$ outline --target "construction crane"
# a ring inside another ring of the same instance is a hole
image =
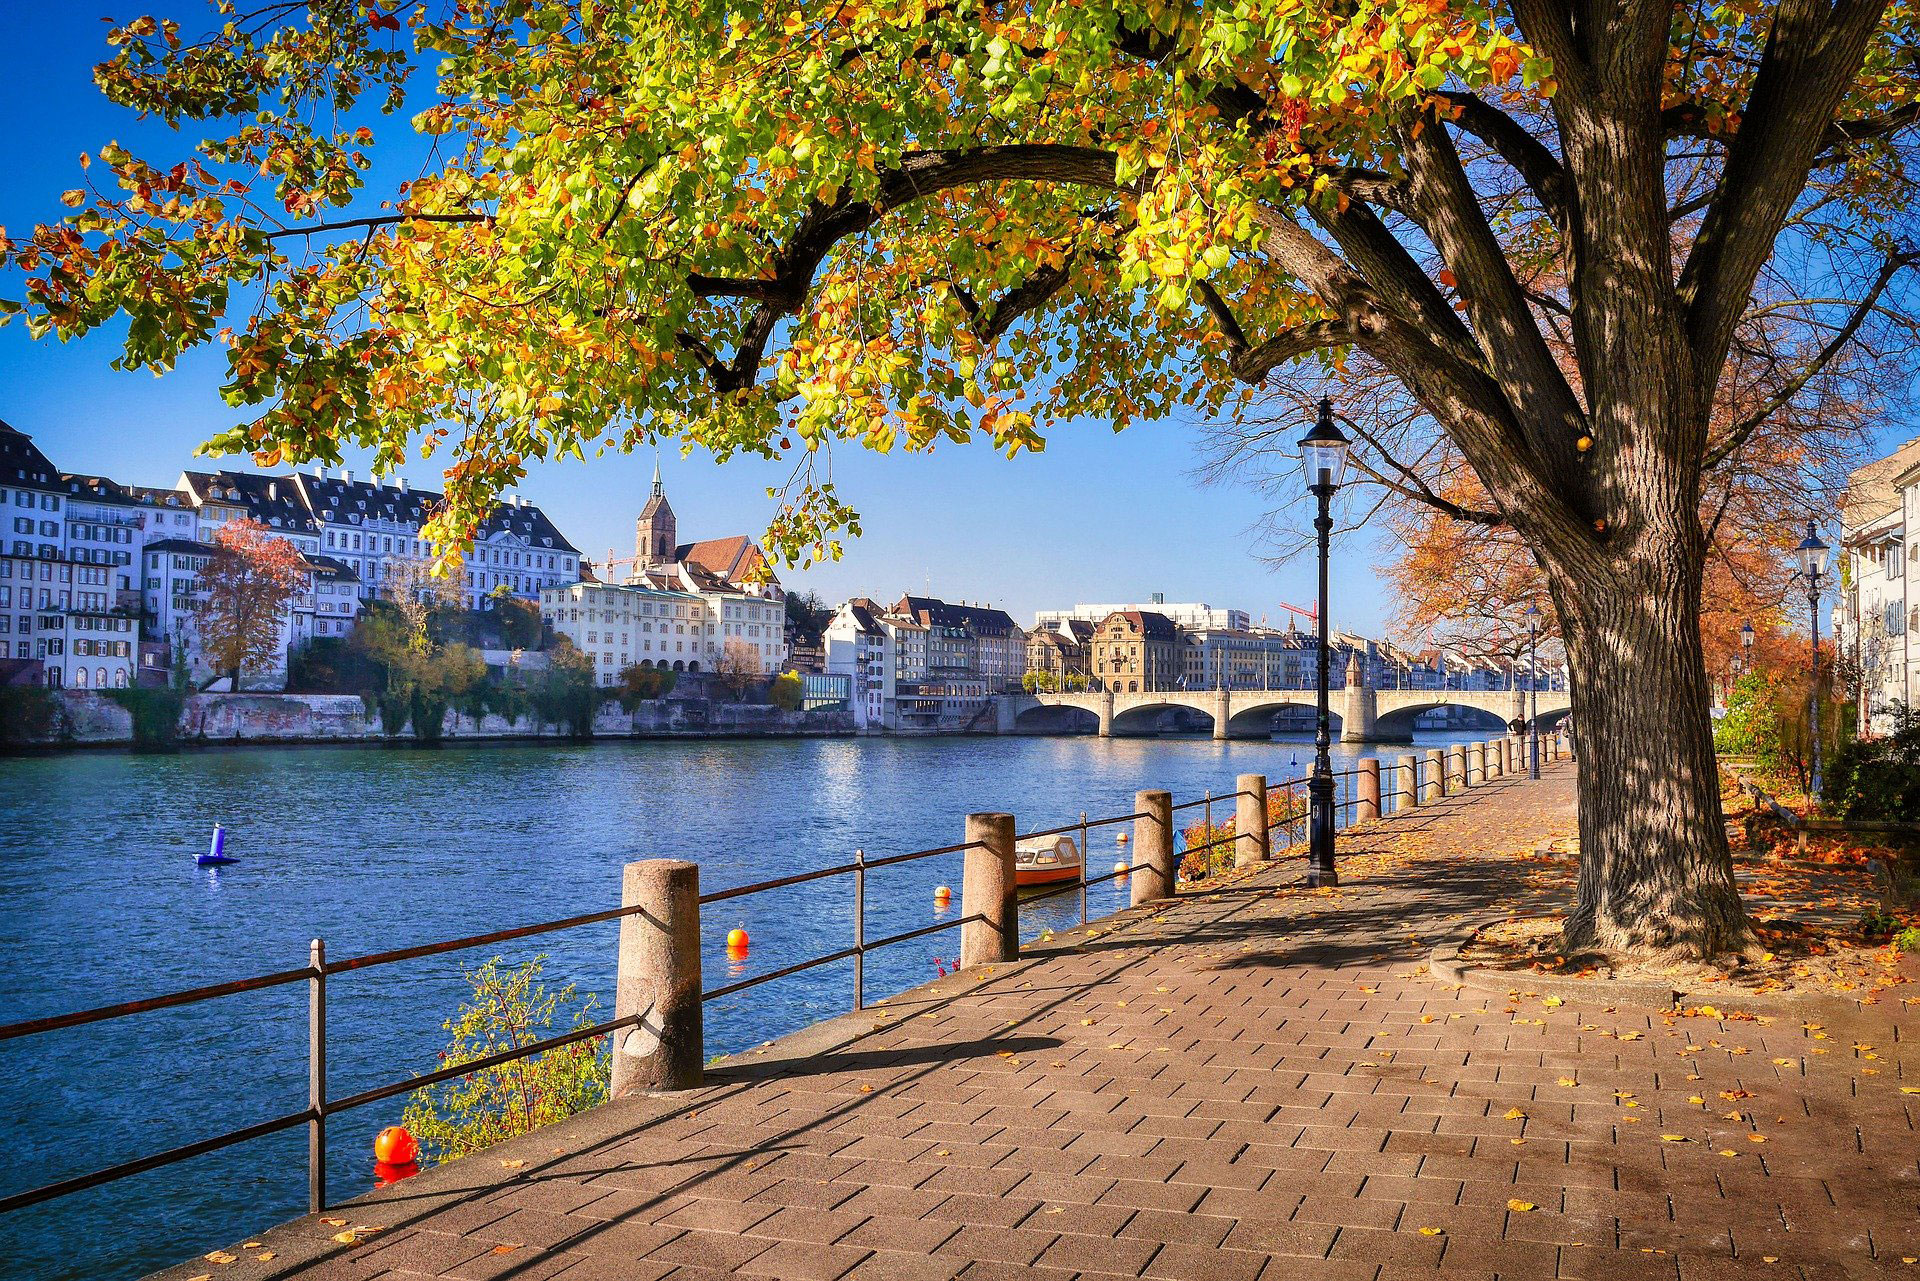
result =
[[[1317,625],[1318,616],[1316,607],[1302,607],[1283,602],[1278,602],[1279,608],[1306,620],[1310,629]]]
[[[639,557],[616,557],[614,548],[609,546],[605,560],[599,565],[602,572],[601,581],[612,584],[620,581],[615,575],[619,566],[630,566],[636,573],[640,566]]]

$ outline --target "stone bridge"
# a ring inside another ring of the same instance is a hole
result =
[[[1224,690],[1126,692],[1098,691],[1079,693],[1000,696],[996,726],[1002,734],[1096,732],[1101,736],[1150,732],[1161,716],[1171,709],[1185,709],[1210,719],[1214,739],[1268,736],[1276,713],[1293,706],[1312,710],[1317,699],[1314,690]],[[1508,724],[1526,718],[1526,691],[1375,690],[1356,680],[1330,692],[1330,707],[1340,742],[1410,742],[1415,717],[1442,708],[1470,708],[1485,712]],[[1560,722],[1571,710],[1566,692],[1540,690],[1536,715],[1543,730]]]

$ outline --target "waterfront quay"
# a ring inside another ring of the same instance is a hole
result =
[[[182,1264],[164,1278],[450,1278],[1109,1278],[1661,1277],[1878,1276],[1920,1247],[1909,1208],[1911,1132],[1863,1081],[1908,1078],[1912,1016],[1902,1004],[1820,1016],[1830,1043],[1878,1046],[1876,1061],[1816,1053],[1800,1018],[1678,1028],[1659,1010],[1443,985],[1424,966],[1434,944],[1525,896],[1539,846],[1574,831],[1573,767],[1557,762],[1537,784],[1512,775],[1341,834],[1341,886],[1305,891],[1297,860],[1278,861],[1030,944],[1018,961],[973,968],[710,1066],[698,1089],[627,1098],[360,1200],[261,1234],[228,1265]],[[1695,1100],[1725,1091],[1767,1124],[1765,1149]]]

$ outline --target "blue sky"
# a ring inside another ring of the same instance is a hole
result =
[[[833,459],[838,491],[862,513],[865,535],[849,544],[844,561],[785,577],[834,601],[855,593],[890,598],[906,589],[999,604],[1025,619],[1035,608],[1167,594],[1168,598],[1238,606],[1282,622],[1278,601],[1311,602],[1313,565],[1303,558],[1274,570],[1262,561],[1253,530],[1266,504],[1248,488],[1204,485],[1194,476],[1196,425],[1172,420],[1115,433],[1099,422],[1056,425],[1045,453],[1008,460],[983,447],[943,447],[930,455],[879,457],[845,448]],[[198,444],[237,416],[215,394],[223,362],[218,351],[202,350],[165,376],[112,371],[118,336],[106,331],[76,343],[33,342],[19,324],[0,329],[0,417],[32,435],[62,469],[103,473],[134,483],[171,483]],[[187,149],[105,103],[91,84],[90,67],[104,55],[105,17],[148,11],[74,1],[14,8],[0,66],[0,224],[17,235],[62,212],[56,197],[79,182],[78,155],[116,138],[157,159]],[[610,546],[630,554],[633,524],[655,460],[649,455],[541,465],[522,487],[582,550],[599,557]],[[748,459],[717,466],[705,455],[662,460],[684,538],[762,530],[771,509],[764,489],[783,480],[786,469]],[[1369,565],[1380,547],[1357,537],[1336,552],[1334,624],[1378,631],[1386,608]],[[189,21],[205,11],[193,0],[158,6]],[[417,485],[436,485],[436,467],[417,463],[406,473]]]

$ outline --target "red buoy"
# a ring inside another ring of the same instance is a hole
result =
[[[730,931],[727,937],[726,944],[729,951],[745,951],[749,946],[750,942],[748,934],[743,928],[737,927]]]
[[[374,1139],[374,1153],[377,1163],[398,1167],[416,1164],[419,1157],[419,1148],[413,1137],[403,1126],[391,1126],[382,1130]]]
[[[418,1174],[420,1168],[417,1162],[412,1162],[402,1165],[398,1165],[376,1161],[375,1166],[376,1187],[384,1187]]]

